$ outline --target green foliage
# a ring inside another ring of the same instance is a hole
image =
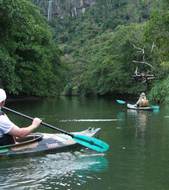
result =
[[[0,70],[1,82],[3,82],[3,86],[11,92],[15,91],[17,90],[18,92],[21,88],[21,82],[19,78],[15,73],[15,67],[16,63],[15,59],[12,58],[3,46],[0,46],[0,62],[1,68]]]
[[[169,13],[168,11],[166,12],[154,12],[153,16],[152,17],[147,26],[146,35],[145,34],[147,42],[148,41],[152,41],[156,44],[154,53],[156,56],[156,58],[161,58],[157,61],[167,61],[169,57],[168,53],[169,51],[169,47],[168,45],[169,41],[168,37],[169,23]]]
[[[52,32],[44,18],[40,13],[39,9],[34,6],[29,0],[0,0],[0,22],[1,26],[0,39],[0,45],[1,49],[0,54],[0,64],[2,68],[0,72],[1,76],[1,82],[5,89],[7,89],[9,93],[15,94],[22,93],[22,94],[43,96],[48,95],[59,93],[62,76],[59,76],[60,70],[62,70],[62,66],[60,64],[60,58],[61,52],[54,43],[52,39]]]
[[[155,83],[153,88],[152,88],[150,93],[149,96],[150,100],[156,102],[161,103],[166,102],[164,103],[169,103],[169,77],[168,77],[162,81],[159,81]]]
[[[65,78],[66,83],[65,88],[65,93],[70,94],[74,91],[72,90],[86,94],[90,94],[90,93],[103,95],[111,93],[136,94],[147,89],[145,83],[136,83],[131,79],[137,65],[141,71],[148,71],[151,69],[145,64],[135,65],[132,60],[142,60],[143,56],[136,47],[143,48],[145,61],[153,66],[151,72],[155,73],[156,79],[160,82],[153,82],[148,86],[151,91],[150,95],[153,99],[156,95],[156,101],[166,100],[167,93],[162,91],[158,93],[161,88],[165,89],[167,85],[169,68],[169,40],[168,36],[169,26],[169,13],[167,9],[168,1],[164,0],[160,1],[156,0],[104,0],[106,1],[96,0],[96,4],[85,10],[85,13],[80,16],[75,17],[69,16],[63,12],[61,17],[57,17],[51,24],[55,32],[55,40],[60,46],[64,53],[62,59],[67,67],[69,74]],[[62,3],[63,7],[59,10],[72,10],[71,3],[76,1],[63,0],[65,1],[58,1],[59,7]]]
[[[154,11],[150,21],[148,23],[147,28],[146,26],[145,37],[146,43],[150,43],[154,42],[155,46],[152,55],[152,61],[154,65],[157,65],[156,72],[157,77],[160,81],[154,84],[154,86],[151,91],[150,94],[151,99],[159,102],[168,101],[169,94],[168,93],[169,88],[168,84],[169,80],[169,74],[168,76],[169,70],[169,53],[168,55],[169,49],[169,40],[168,36],[169,26],[169,11],[161,11],[157,10],[159,11]]]
[[[144,27],[143,25],[132,25],[127,27],[123,26],[118,27],[115,32],[110,33],[110,32],[105,33],[97,38],[89,42],[83,50],[80,55],[81,56],[85,54],[87,62],[84,70],[86,71],[82,74],[81,84],[83,91],[85,88],[93,92],[99,94],[114,93],[112,92],[121,93],[136,93],[137,86],[133,86],[132,74],[134,73],[135,66],[132,62],[135,55],[135,51],[133,48],[134,43],[140,44],[142,37],[142,31]],[[142,86],[141,89],[144,89],[144,86]]]
[[[150,12],[150,7],[151,1],[146,1],[134,0],[136,1],[128,0],[104,0],[106,1],[97,0],[96,3],[96,5],[92,7],[93,8],[89,10],[89,16],[92,15],[93,17],[93,19],[100,27],[101,25],[103,30],[112,29],[116,28],[119,25],[125,25],[131,23],[138,22],[142,22],[149,18]]]
[[[68,86],[79,88],[79,92],[86,94],[92,93],[96,94],[119,93],[137,93],[138,90],[145,90],[145,85],[139,84],[139,89],[137,84],[133,84],[132,76],[136,67],[131,61],[137,58],[136,51],[133,47],[133,44],[139,46],[143,47],[144,45],[143,41],[144,25],[132,24],[131,26],[125,27],[125,25],[135,22],[142,22],[149,18],[151,1],[143,1],[121,0],[116,1],[108,0],[104,1],[98,0],[95,5],[91,7],[82,15],[78,17],[70,17],[58,18],[51,24],[54,28],[56,41],[60,43],[63,48],[66,61],[69,66],[69,73],[70,75],[67,79]],[[67,57],[71,58],[71,61],[67,60]]]

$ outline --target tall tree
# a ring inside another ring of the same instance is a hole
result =
[[[28,0],[0,0],[0,22],[1,26],[0,39],[0,62],[1,68],[0,72],[1,80],[2,85],[7,89],[9,93],[17,94],[20,93],[24,94],[41,95],[47,95],[57,93],[57,90],[60,86],[60,82],[61,78],[58,74],[59,69],[61,69],[60,62],[60,51],[57,46],[53,43],[51,30],[48,25],[44,17],[40,13],[39,9]]]

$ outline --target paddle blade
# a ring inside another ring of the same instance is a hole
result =
[[[89,148],[98,152],[104,152],[108,150],[109,149],[109,145],[103,141],[93,137],[90,137],[85,135],[75,134],[77,135],[73,135],[73,137],[72,137],[75,141],[81,145]]]
[[[153,108],[151,109],[158,110],[161,108],[157,105],[152,105],[151,107]]]
[[[150,107],[154,110],[152,111],[158,113],[160,109],[161,108],[157,105],[154,105]]]
[[[121,104],[125,104],[126,102],[122,100],[116,100],[117,103]]]

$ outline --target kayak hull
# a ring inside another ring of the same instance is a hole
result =
[[[39,133],[35,133],[31,136],[38,137],[37,140],[32,140],[32,142],[30,141],[27,143],[22,143],[10,146],[6,148],[0,148],[0,158],[11,157],[15,157],[20,156],[18,157],[25,156],[29,156],[47,153],[54,153],[68,151],[72,150],[75,148],[82,148],[82,146],[74,141],[71,136],[64,134],[59,133],[59,134]],[[84,135],[91,137],[96,135],[100,130],[100,128],[93,129],[92,127],[92,129],[88,129],[80,132],[73,132],[73,134],[77,134]]]
[[[153,111],[153,108],[149,106],[150,107],[139,107],[134,104],[129,104],[128,102],[127,107],[128,109],[139,110],[149,111]]]

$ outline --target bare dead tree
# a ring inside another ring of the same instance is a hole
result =
[[[138,67],[137,65],[133,76],[136,80],[142,81],[143,83],[146,82],[146,83],[151,80],[155,79],[155,78],[154,74],[150,74],[148,70],[148,72],[143,71],[145,72],[138,72],[139,65]],[[151,64],[146,61],[145,60],[145,49],[137,46],[134,44],[132,44],[135,50],[136,49],[138,54],[139,52],[142,56],[142,60],[132,60],[133,63],[135,63],[149,66],[151,69],[155,69],[154,68]],[[155,46],[154,41],[151,48],[151,52],[152,52]]]

